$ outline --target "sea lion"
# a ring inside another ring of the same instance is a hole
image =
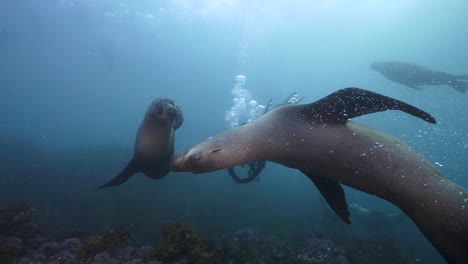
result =
[[[249,168],[248,172],[248,176],[245,178],[241,178],[237,175],[234,167],[228,168],[228,172],[232,179],[237,183],[243,184],[252,182],[253,180],[259,181],[259,177],[261,172],[266,166],[266,160],[256,160],[246,164]],[[270,99],[265,108],[262,114],[263,115],[272,109],[276,108],[283,105],[292,104],[297,104],[301,102],[305,97],[301,97],[295,92],[294,92],[287,97],[286,97],[283,103],[274,105],[272,103],[272,99]]]
[[[407,219],[404,213],[400,211],[386,211],[374,210],[366,208],[358,204],[354,203],[349,205],[350,211],[354,218],[359,220],[359,222],[366,226],[376,230],[380,230],[387,229],[394,226],[398,225],[400,223],[405,219]]]
[[[311,104],[281,106],[267,113],[249,124],[233,129],[200,143],[178,158],[173,165],[173,170],[201,173],[223,169],[255,160],[267,160],[300,170],[315,184],[330,206],[344,222],[350,223],[348,211],[342,184],[379,197],[393,203],[411,218],[422,232],[449,263],[468,263],[468,193],[464,188],[454,183],[440,172],[421,155],[403,142],[380,131],[347,120],[366,114],[388,110],[400,110],[431,123],[436,123],[435,119],[427,113],[404,102],[369,91],[357,88],[346,88],[337,91]]]
[[[389,80],[393,81],[417,90],[424,90],[418,86],[441,85],[447,85],[462,93],[466,93],[468,87],[468,83],[459,80],[468,80],[468,74],[462,75],[455,75],[440,71],[436,71],[414,64],[402,62],[375,62],[370,65],[370,69],[377,71]]]
[[[159,179],[167,175],[170,171],[173,160],[174,146],[174,136],[175,130],[179,128],[183,122],[183,116],[181,111],[170,98],[160,98],[153,101],[148,108],[146,112],[143,120],[138,129],[135,142],[133,158],[123,170],[117,176],[107,183],[97,188],[98,189],[119,185],[125,182],[134,174],[141,172],[146,176],[153,179]]]

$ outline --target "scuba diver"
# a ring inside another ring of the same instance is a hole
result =
[[[247,175],[248,176],[244,178],[240,178],[236,173],[234,167],[228,168],[228,172],[230,176],[236,183],[243,184],[251,182],[255,180],[259,182],[259,176],[261,172],[266,166],[266,160],[257,160],[251,162],[247,164],[241,165],[241,167],[248,166],[249,168]],[[281,104],[272,105],[272,99],[270,99],[263,112],[260,116],[265,114],[269,111],[281,106],[291,104],[297,104],[301,102],[305,97],[299,98],[299,95],[295,92],[287,97]],[[243,123],[245,124],[249,122]]]

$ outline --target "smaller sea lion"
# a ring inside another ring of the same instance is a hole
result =
[[[468,80],[468,74],[462,75],[455,75],[440,71],[436,71],[414,64],[402,62],[375,62],[370,65],[371,69],[376,71],[383,75],[387,79],[417,90],[424,90],[418,86],[443,85],[447,85],[462,93],[466,93],[468,87],[468,83],[459,80]]]
[[[173,161],[174,151],[174,132],[183,124],[183,116],[181,111],[170,98],[160,98],[153,101],[146,111],[143,121],[140,125],[137,133],[134,148],[134,152],[133,157],[126,167],[114,178],[110,181],[96,189],[120,185],[126,181],[134,174],[141,172],[146,176],[153,179],[159,179],[165,176],[170,172]]]

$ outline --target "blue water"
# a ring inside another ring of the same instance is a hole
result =
[[[172,173],[162,180],[154,181],[140,175],[135,176],[122,186],[97,192],[91,191],[119,172],[130,158],[136,130],[149,103],[157,97],[172,97],[184,112],[185,123],[176,133],[176,150],[181,153],[200,141],[230,128],[224,117],[233,104],[231,91],[239,74],[247,76],[246,87],[258,103],[265,104],[271,99],[278,103],[294,91],[307,98],[303,102],[312,102],[340,88],[356,86],[397,98],[425,110],[437,118],[438,124],[432,125],[400,112],[385,112],[360,117],[355,121],[377,128],[403,140],[423,154],[451,179],[468,188],[468,119],[467,114],[468,96],[446,86],[427,87],[424,91],[416,91],[387,80],[368,67],[375,60],[406,61],[455,74],[468,74],[467,0],[427,1],[423,0],[395,1],[298,1],[174,0],[170,1],[52,0],[0,0],[0,139],[1,155],[0,202],[29,201],[37,205],[39,221],[51,234],[80,229],[97,231],[116,225],[131,225],[136,242],[154,241],[164,224],[177,221],[190,223],[208,237],[230,232],[242,227],[254,227],[287,240],[295,241],[312,236],[320,227],[319,216],[325,213],[319,193],[306,177],[295,171],[269,162],[259,181],[246,185],[236,185],[224,171],[205,174]],[[404,249],[428,263],[440,263],[441,258],[411,221],[407,221],[389,231]],[[399,211],[387,202],[347,188],[347,200],[369,208]],[[336,230],[363,232],[358,223],[350,227],[336,222]]]

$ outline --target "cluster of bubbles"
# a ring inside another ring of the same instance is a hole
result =
[[[250,91],[245,88],[246,78],[244,75],[238,75],[235,79],[236,83],[232,91],[233,97],[233,106],[226,113],[225,119],[229,124],[231,128],[237,127],[250,122],[262,115],[265,109],[264,105],[259,104],[254,100],[252,98]]]
[[[301,101],[304,98],[300,98],[298,93],[295,92],[295,93],[290,96],[286,102],[286,104],[295,104]]]

